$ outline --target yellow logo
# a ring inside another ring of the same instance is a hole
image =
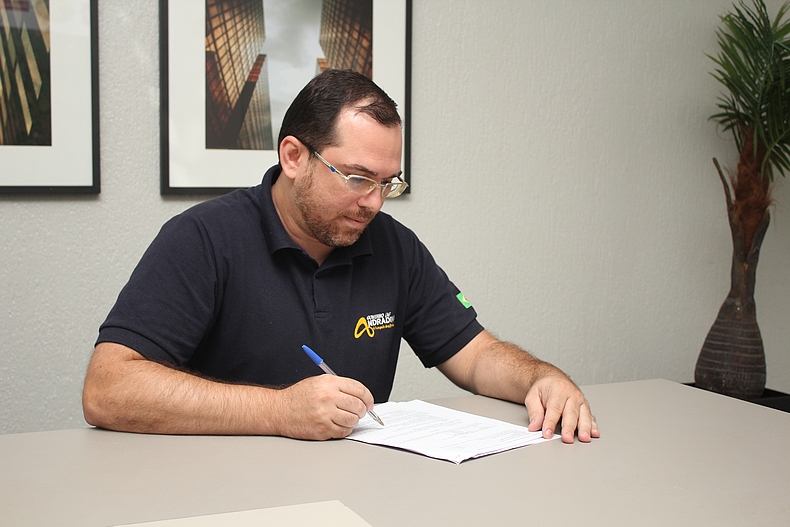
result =
[[[395,317],[389,312],[385,313],[381,313],[360,317],[357,322],[354,333],[354,337],[358,339],[366,333],[370,339],[374,337],[377,330],[392,328],[396,325],[394,323]]]
[[[354,337],[358,339],[365,333],[370,337],[374,337],[375,333],[373,328],[369,325],[364,317],[360,317],[357,323],[355,330]]]

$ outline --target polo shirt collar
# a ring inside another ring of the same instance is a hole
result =
[[[292,240],[285,229],[273,203],[271,190],[274,183],[281,173],[281,168],[279,164],[270,168],[265,174],[259,189],[262,230],[268,247],[271,254],[283,249],[294,249],[304,252],[302,248]],[[368,227],[353,245],[334,249],[327,261],[337,264],[350,263],[352,259],[358,256],[369,255],[373,253],[372,243]]]

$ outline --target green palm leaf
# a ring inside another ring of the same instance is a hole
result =
[[[790,20],[785,20],[785,16],[790,8],[790,3],[783,4],[773,22],[770,18],[763,0],[755,0],[753,9],[740,0],[739,5],[733,5],[734,11],[721,17],[723,25],[717,32],[720,51],[716,57],[709,56],[718,67],[710,74],[728,90],[718,98],[718,112],[710,117],[721,125],[724,130],[732,133],[739,151],[744,150],[746,137],[753,137],[755,151],[764,146],[766,152],[761,168],[761,176],[767,175],[772,178],[775,170],[784,176],[786,171],[790,172]]]

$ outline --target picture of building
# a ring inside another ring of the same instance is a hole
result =
[[[206,0],[206,149],[237,149],[274,150],[282,115],[301,87],[314,75],[328,68],[354,70],[372,78],[372,0]]]
[[[4,0],[0,5],[0,145],[31,145],[48,146],[52,144],[49,10],[49,0]]]

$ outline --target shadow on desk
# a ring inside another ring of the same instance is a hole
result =
[[[761,397],[744,399],[746,401],[790,413],[790,394],[766,388]],[[696,387],[694,383],[684,383],[686,386]]]

